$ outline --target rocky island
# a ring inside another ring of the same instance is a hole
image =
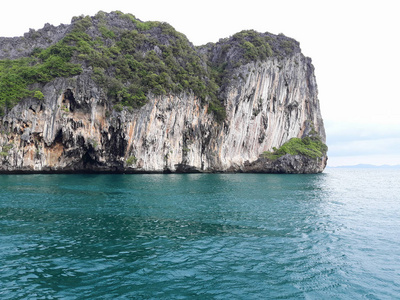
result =
[[[250,30],[240,32],[218,42],[196,47],[184,36],[165,22],[143,22],[132,15],[117,11],[109,13],[101,12],[92,17],[86,16],[74,17],[70,25],[53,26],[47,23],[41,30],[31,30],[22,37],[0,38],[0,173],[124,172],[128,173],[175,172],[253,172],[276,173],[318,173],[324,170],[327,160],[324,125],[321,115],[314,69],[310,59],[302,54],[298,42],[281,34],[260,33]]]

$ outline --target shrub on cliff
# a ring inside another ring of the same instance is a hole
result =
[[[315,159],[319,158],[327,154],[328,147],[323,143],[318,135],[313,135],[315,136],[300,138],[293,138],[288,141],[282,145],[279,149],[274,148],[272,152],[266,151],[262,154],[262,158],[267,158],[273,160],[275,160],[282,156],[286,154],[295,155],[303,155]]]

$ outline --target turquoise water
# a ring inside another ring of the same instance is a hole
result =
[[[325,173],[313,175],[225,174],[121,175],[0,175],[0,299],[394,299],[400,297],[400,170],[374,170],[328,169]]]

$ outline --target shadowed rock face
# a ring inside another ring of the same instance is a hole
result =
[[[42,89],[44,100],[28,98],[23,100],[1,119],[0,130],[0,171],[5,172],[102,172],[256,172],[279,173],[311,173],[322,172],[326,165],[327,156],[315,159],[300,155],[285,155],[274,161],[258,157],[263,152],[278,148],[292,137],[305,137],[310,130],[310,123],[325,143],[325,133],[317,93],[317,87],[311,59],[305,58],[297,48],[290,55],[270,57],[261,61],[253,61],[230,69],[228,81],[221,90],[221,97],[227,114],[223,122],[217,122],[213,114],[208,113],[209,105],[190,92],[160,96],[148,95],[148,102],[140,108],[132,110],[115,111],[104,90],[92,80],[90,69],[84,69],[82,74],[69,78],[58,78],[45,84]],[[53,28],[53,35],[58,37],[68,28],[47,27],[49,31]],[[213,62],[213,55],[219,55],[216,45],[207,51],[209,60]]]

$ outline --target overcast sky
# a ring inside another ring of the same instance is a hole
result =
[[[21,36],[31,28],[40,30],[46,22],[57,26],[61,23],[69,24],[72,17],[83,14],[92,16],[101,10],[107,12],[119,10],[125,13],[131,13],[143,21],[151,20],[168,22],[177,30],[183,33],[196,45],[214,42],[245,29],[254,29],[261,32],[282,33],[299,41],[304,55],[312,58],[315,67],[321,105],[327,133],[327,143],[329,147],[329,166],[352,165],[361,163],[380,164],[400,164],[400,42],[399,33],[400,25],[399,8],[400,4],[398,0],[363,1],[359,0],[338,0],[334,1],[308,0],[248,0],[244,1],[206,0],[201,1],[161,0],[146,1],[142,0],[52,1],[39,0],[31,1],[21,1],[15,0],[2,3],[0,22],[0,36]]]

